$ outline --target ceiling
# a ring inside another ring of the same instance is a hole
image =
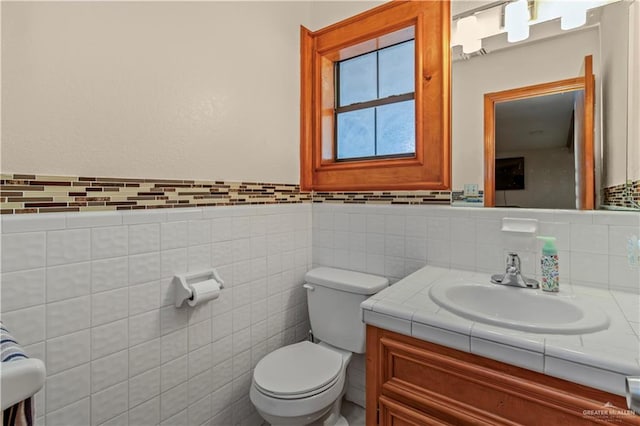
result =
[[[549,149],[566,146],[574,105],[575,92],[563,93],[497,103],[495,107],[496,134],[496,152]]]

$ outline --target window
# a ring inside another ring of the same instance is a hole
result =
[[[336,63],[336,92],[337,106],[336,111],[335,160],[340,160],[415,155],[414,56],[414,40],[404,42]]]
[[[306,190],[332,191],[341,190],[395,190],[450,189],[450,67],[449,48],[450,6],[448,1],[393,1],[315,32],[301,28],[301,187]]]

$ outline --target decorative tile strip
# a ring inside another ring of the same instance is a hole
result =
[[[451,195],[452,199],[452,205],[463,206],[476,206],[480,207],[484,205],[484,194],[483,190],[479,190],[477,195],[472,196],[468,195],[464,195],[464,190],[454,190]]]
[[[185,180],[116,178],[97,177],[42,176],[23,174],[2,175],[0,177],[0,192],[1,214],[10,214],[83,211],[149,209],[239,205],[250,205],[311,202],[312,196],[311,192],[301,192],[297,184],[287,184]]]
[[[357,204],[417,205],[424,204],[450,204],[451,200],[451,193],[448,191],[394,191],[390,192],[380,191],[374,191],[370,192],[313,192],[313,203],[334,203]]]
[[[602,204],[610,206],[637,208],[640,203],[640,179],[627,184],[623,184],[607,187],[602,190]]]
[[[305,192],[296,184],[158,179],[143,179],[100,177],[45,176],[30,174],[2,174],[0,178],[0,213],[7,214],[150,209],[242,205],[256,205],[286,203],[334,203],[357,204],[411,205],[426,204],[449,204],[451,200],[451,191],[405,191],[337,192]]]

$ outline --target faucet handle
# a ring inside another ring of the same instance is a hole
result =
[[[507,272],[515,273],[519,273],[520,271],[521,262],[519,257],[517,253],[513,252],[509,252],[506,259]]]

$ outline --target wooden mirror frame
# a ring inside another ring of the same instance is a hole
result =
[[[523,87],[504,91],[485,94],[484,99],[484,207],[495,207],[495,103],[580,90],[584,90],[584,111],[582,147],[580,160],[582,165],[579,178],[579,185],[580,191],[578,209],[583,210],[592,210],[595,206],[594,145],[594,82],[592,56],[585,56],[585,77],[580,77]]]

